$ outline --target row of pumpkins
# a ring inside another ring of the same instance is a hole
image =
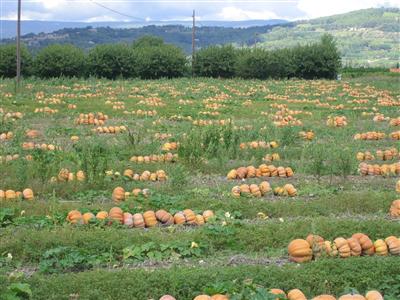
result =
[[[49,107],[44,107],[40,108],[35,108],[34,113],[44,113],[53,114],[58,113],[59,110],[57,109],[53,109]]]
[[[148,163],[167,162],[175,162],[178,158],[178,154],[174,154],[170,152],[163,154],[156,155],[158,154],[147,155],[143,156],[142,155],[136,156],[132,156],[130,159],[131,162],[140,163]]]
[[[249,195],[256,197],[260,197],[273,190],[272,189],[268,181],[262,181],[259,185],[253,184],[247,185],[249,184],[243,184],[239,186],[234,186],[231,190],[232,196],[237,197]],[[273,191],[275,195],[282,196],[288,196],[293,197],[297,195],[297,189],[291,184],[287,184],[282,187],[276,187]]]
[[[105,122],[108,118],[108,115],[106,115],[101,112],[96,112],[98,113],[94,113],[82,114],[84,113],[79,114],[79,117],[75,120],[75,124],[78,125],[90,125],[103,126]]]
[[[258,168],[253,167],[255,166],[241,167],[234,169],[230,170],[227,175],[227,179],[231,180],[234,179],[239,179],[259,177],[282,177],[280,178],[292,177],[294,174],[293,170],[289,167],[284,167],[280,166],[276,167],[272,165],[261,164]]]
[[[147,170],[144,171],[140,174],[136,173],[131,169],[125,169],[123,173],[123,176],[132,180],[137,181],[164,181],[168,179],[168,177],[165,171],[161,169],[154,172],[151,172]],[[106,175],[109,176],[114,175],[108,171],[107,170]]]
[[[110,224],[114,222],[125,225],[130,228],[147,228],[154,227],[158,225],[163,226],[167,226],[175,224],[180,225],[188,224],[189,225],[203,225],[210,220],[210,218],[214,217],[214,212],[211,210],[207,210],[200,214],[196,214],[193,210],[188,209],[178,212],[173,215],[162,209],[155,212],[151,210],[146,211],[143,214],[139,213],[132,214],[128,212],[124,212],[120,207],[112,207],[109,212],[105,211],[100,211],[95,216],[92,212],[87,212],[83,214],[77,210],[73,210],[69,212],[66,218],[67,221],[72,224],[89,224],[91,220],[108,220]]]
[[[12,139],[14,135],[13,136],[13,132],[9,131],[8,132],[4,132],[0,134],[0,141],[8,140]]]
[[[156,110],[147,110],[149,111],[138,109],[138,110],[134,110],[130,112],[129,111],[125,111],[122,113],[126,114],[130,114],[140,116],[148,116],[150,117],[158,115]]]
[[[391,164],[385,164],[381,165],[375,164],[368,164],[364,162],[363,162],[359,164],[359,171],[362,176],[371,175],[375,176],[380,175],[384,176],[395,175],[400,175],[400,162],[398,162]]]
[[[321,236],[311,234],[305,239],[296,239],[291,241],[288,246],[288,249],[290,260],[298,263],[310,261],[314,258],[324,254],[328,256],[335,257],[347,258],[351,256],[370,255],[374,255],[385,256],[389,254],[396,255],[400,255],[400,239],[394,236],[388,236],[385,240],[379,239],[374,242],[366,235],[362,233],[357,233],[348,239],[341,237],[336,238],[333,242],[324,240]]]
[[[23,142],[22,145],[23,150],[27,150],[40,149],[45,151],[48,150],[48,151],[61,150],[61,147],[51,144],[41,143],[43,144],[31,142]]]
[[[144,197],[148,197],[150,193],[149,189],[144,189],[136,188],[131,191],[133,192],[127,192],[121,187],[117,187],[113,190],[112,197],[112,198],[114,202],[118,202],[123,201],[128,198],[132,195],[132,196],[136,197],[140,195],[143,195]]]
[[[326,125],[332,127],[343,127],[348,125],[347,120],[348,119],[344,116],[333,116],[335,117],[329,116],[326,122]]]
[[[305,140],[309,140],[310,141],[314,139],[315,135],[313,131],[300,131],[299,134],[300,137]]]
[[[34,198],[34,194],[32,189],[28,188],[27,188],[22,191],[23,192],[11,190],[0,190],[0,200],[4,200],[2,199],[9,200],[14,200],[20,198],[22,198],[26,200],[33,200]]]
[[[376,153],[376,157],[377,159],[386,161],[387,160],[391,160],[396,158],[400,158],[399,153],[399,151],[395,148],[390,148],[392,149],[381,150],[377,150]],[[356,155],[357,160],[361,161],[368,160],[374,160],[375,156],[369,151],[364,151],[366,152],[358,152]]]
[[[1,156],[0,154],[0,163],[7,162],[14,160],[16,160],[20,158],[20,155],[18,154],[12,154],[14,155],[8,154],[10,155]],[[27,156],[22,157],[28,161],[32,161],[33,159],[34,158],[30,155],[25,155]]]
[[[277,142],[275,141],[268,142],[262,141],[252,141],[250,142],[244,143],[240,143],[239,147],[240,147],[241,150],[249,148],[254,149],[262,148],[260,149],[276,148],[279,146]]]
[[[384,299],[380,292],[376,291],[368,291],[365,296],[358,294],[346,294],[338,298],[331,295],[325,294],[314,297],[312,300],[337,300],[335,299],[342,300],[384,300]],[[286,294],[283,290],[279,289],[270,289],[269,293],[277,296],[276,300],[280,299],[295,300],[307,300],[307,298],[301,290],[297,289],[292,289]],[[229,300],[229,296],[220,294],[216,294],[212,296],[206,295],[201,295],[197,296],[192,300]],[[164,295],[158,300],[175,300],[177,299],[170,295]]]
[[[91,130],[94,132],[96,132],[100,134],[117,134],[122,133],[127,131],[127,130],[126,126],[122,125],[120,126],[108,126],[98,127]]]
[[[385,138],[386,136],[386,134],[382,132],[378,132],[372,131],[373,132],[359,133],[355,134],[354,136],[354,140],[380,140]],[[394,131],[396,132],[391,132],[389,135],[390,138],[394,140],[399,140],[400,138],[400,131]]]

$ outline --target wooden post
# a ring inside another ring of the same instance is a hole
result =
[[[16,64],[17,62],[16,69],[16,87],[17,91],[19,90],[21,73],[21,49],[20,45],[21,25],[21,0],[18,0],[18,4],[17,21],[17,31],[16,50]]]
[[[192,31],[192,77],[194,77],[194,71],[195,53],[195,10],[193,10],[193,14],[192,16],[193,20]]]

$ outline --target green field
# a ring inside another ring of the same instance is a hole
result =
[[[191,299],[200,294],[228,294],[233,299],[260,299],[250,293],[262,293],[260,288],[301,289],[308,299],[323,293],[338,296],[356,290],[363,294],[370,290],[377,289],[389,299],[400,299],[400,257],[392,254],[342,258],[323,254],[309,262],[298,264],[289,260],[288,245],[293,239],[305,239],[311,232],[333,242],[337,237],[349,238],[358,231],[367,234],[372,241],[400,235],[400,219],[388,216],[392,201],[400,197],[395,188],[400,176],[394,170],[382,175],[360,176],[357,152],[370,151],[375,157],[368,164],[399,164],[399,153],[386,161],[380,160],[376,150],[400,149],[400,141],[391,137],[400,127],[391,125],[391,120],[400,117],[399,75],[380,72],[340,81],[306,80],[273,81],[208,79],[204,78],[148,81],[136,80],[59,79],[47,80],[25,79],[17,96],[13,80],[0,80],[0,133],[12,132],[11,139],[0,139],[0,190],[22,191],[31,188],[35,199],[0,199],[0,299],[158,299],[167,293],[179,300]],[[201,226],[175,225],[141,229],[94,219],[87,224],[70,224],[66,219],[68,211],[92,212],[107,211],[115,205],[132,214],[163,209],[173,214],[188,208],[199,214],[210,209],[216,215]],[[293,177],[261,177],[227,180],[229,170],[245,166],[258,166],[262,164],[289,167],[294,171]],[[261,197],[249,195],[233,197],[232,187],[243,184],[258,184],[267,180],[272,188],[292,184],[297,190],[297,196],[275,195],[272,190]],[[103,126],[124,126],[127,130],[116,134],[94,132],[98,126],[77,124],[78,115],[98,112],[109,116]],[[123,172],[128,169],[139,174],[164,170],[167,176],[165,181],[133,180]],[[133,156],[161,155],[169,152],[177,155],[176,161],[140,163],[129,159]],[[114,204],[112,196],[115,187],[123,187],[128,193],[135,188],[148,189],[149,196],[126,195],[125,200]],[[383,132],[387,135],[381,140],[355,140],[353,135],[371,131]],[[278,147],[251,149],[240,144],[254,141],[276,142]],[[345,116],[348,124],[343,127],[330,127],[326,123],[329,116]],[[59,174],[63,168],[76,175],[73,180],[66,180]],[[300,137],[300,131],[314,131],[314,140],[306,140]],[[280,160],[265,162],[265,155],[279,153]],[[166,142],[178,142],[178,150],[165,150]],[[85,175],[84,181],[77,180],[76,173],[81,170]],[[37,137],[27,137],[27,130],[36,130]],[[377,114],[383,114],[383,122],[372,121]],[[29,147],[28,142],[37,144],[39,148],[25,149]],[[11,116],[18,111],[23,118]],[[43,145],[54,145],[55,151]],[[34,112],[47,107],[46,112]],[[71,136],[80,138],[72,142]],[[207,122],[213,125],[197,125]]]

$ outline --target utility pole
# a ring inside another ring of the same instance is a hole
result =
[[[21,73],[21,49],[20,45],[21,25],[21,0],[18,0],[18,4],[17,21],[17,32],[16,51],[16,64],[17,62],[16,69],[16,87],[17,91],[19,90]]]
[[[192,77],[194,77],[194,71],[195,53],[195,10],[193,10],[193,14],[192,16],[193,20],[192,31]]]

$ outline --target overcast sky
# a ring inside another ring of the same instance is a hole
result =
[[[171,20],[183,20],[190,19],[192,9],[196,9],[199,20],[232,20],[269,19],[286,19],[290,20],[301,19],[306,19],[342,13],[365,8],[378,7],[400,7],[400,0],[394,0],[278,0],[272,1],[264,0],[234,0],[230,1],[216,0],[200,0],[196,1],[184,0],[171,1],[161,0],[22,0],[22,18],[26,20],[83,21],[108,21]],[[0,0],[0,19],[16,19],[17,0]],[[129,16],[121,15],[111,10],[123,13]]]

